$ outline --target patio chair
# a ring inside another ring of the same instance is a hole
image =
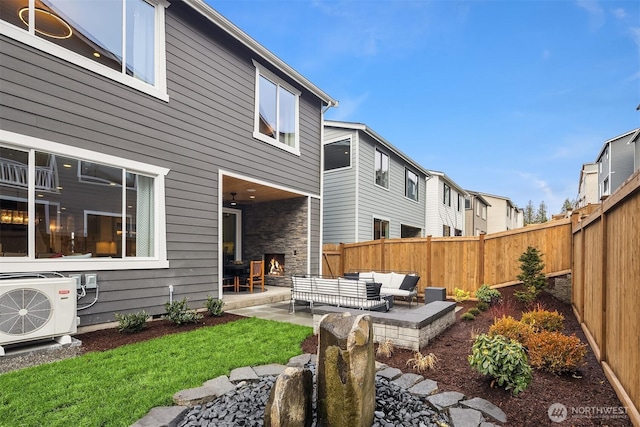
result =
[[[254,285],[261,285],[261,291],[264,292],[264,261],[251,261],[249,271],[249,275],[244,282],[239,285],[240,288],[246,287],[249,288],[250,293],[252,293]]]

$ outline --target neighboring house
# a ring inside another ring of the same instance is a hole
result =
[[[478,193],[489,203],[487,219],[487,233],[494,233],[524,227],[524,218],[522,209],[518,208],[509,198],[485,193]]]
[[[0,273],[56,272],[71,274],[97,273],[99,299],[91,305],[92,293],[78,302],[82,325],[114,322],[114,312],[146,311],[154,316],[163,313],[172,289],[174,300],[188,297],[191,307],[202,307],[208,295],[222,299],[223,263],[236,259],[268,259],[268,255],[278,256],[286,275],[319,273],[321,264],[321,206],[323,110],[338,103],[202,1],[126,0],[95,2],[1,0],[0,5],[0,200],[2,211],[0,239]]]
[[[333,121],[325,121],[324,144],[323,243],[350,243],[382,238],[421,237],[425,235],[425,206],[427,202],[425,181],[429,178],[428,172],[382,137],[364,124]]]
[[[600,151],[597,157],[596,163],[598,167],[598,200],[611,194],[630,177],[637,168],[637,148],[640,129],[635,129],[606,141]]]
[[[578,196],[576,203],[576,208],[582,208],[590,204],[599,204],[598,189],[598,165],[595,163],[584,163],[582,167],[580,174]]]
[[[427,194],[428,202],[426,206],[427,216],[426,234],[436,237],[461,236],[465,236],[465,199],[468,195],[466,191],[459,186],[443,172],[428,170],[431,177],[427,182]]]
[[[489,202],[479,193],[467,190],[468,195],[465,199],[465,236],[476,236],[487,233],[487,213],[490,206]]]

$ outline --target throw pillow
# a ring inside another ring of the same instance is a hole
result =
[[[366,285],[367,295],[367,299],[370,300],[379,300],[381,284],[379,283],[367,282]]]
[[[405,290],[411,291],[412,290],[416,287],[418,282],[420,278],[420,276],[414,275],[406,275],[401,285],[400,284],[400,289]]]
[[[359,273],[355,272],[357,273],[345,273],[344,276],[345,279],[356,280],[360,279],[359,278]]]

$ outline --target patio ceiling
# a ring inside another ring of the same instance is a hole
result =
[[[300,194],[290,192],[263,184],[253,182],[230,176],[223,176],[223,202],[229,202],[233,199],[231,193],[236,193],[234,200],[240,204],[264,202],[302,197]]]

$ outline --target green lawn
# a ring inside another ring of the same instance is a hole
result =
[[[50,364],[33,367],[0,375],[0,426],[72,426],[76,427],[129,426],[143,416],[153,407],[173,404],[172,395],[179,390],[201,386],[204,381],[229,373],[232,369],[243,366],[254,366],[271,363],[286,363],[291,357],[301,354],[300,343],[314,332],[308,327],[254,318],[248,318],[237,321],[184,333],[179,333],[103,352],[96,352]]]

